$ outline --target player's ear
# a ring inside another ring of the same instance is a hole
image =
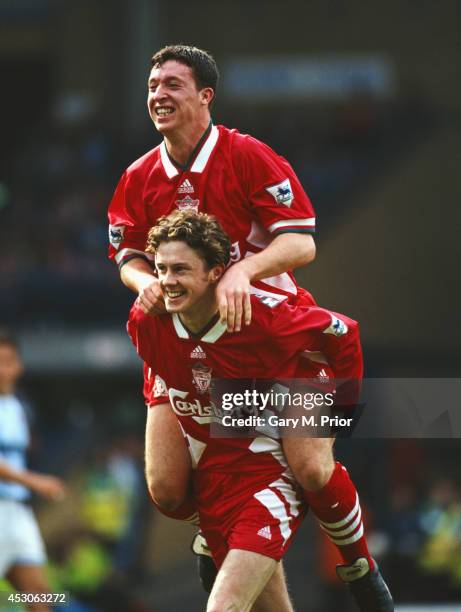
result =
[[[222,263],[212,267],[209,271],[209,281],[212,283],[217,283],[220,279],[224,273],[225,269],[225,267]]]
[[[209,87],[206,87],[200,91],[202,104],[206,104],[209,105],[213,99],[215,94],[213,89]]]

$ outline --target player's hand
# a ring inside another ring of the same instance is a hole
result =
[[[29,487],[40,496],[52,501],[59,501],[65,498],[67,491],[64,483],[59,478],[48,475],[34,473],[30,475]]]
[[[155,316],[166,312],[163,294],[161,289],[159,280],[155,278],[139,291],[139,303],[144,313]]]
[[[248,274],[238,262],[227,269],[217,286],[217,298],[220,315],[220,319],[223,324],[227,324],[227,332],[240,331],[242,324],[242,318],[246,326],[250,324],[251,320],[250,279]]]

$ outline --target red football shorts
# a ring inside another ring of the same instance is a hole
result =
[[[218,568],[221,566],[230,549],[240,549],[258,553],[279,561],[283,557],[306,514],[307,508],[296,482],[283,474],[248,470],[245,474],[197,473],[195,477],[195,494],[200,516],[200,526]]]

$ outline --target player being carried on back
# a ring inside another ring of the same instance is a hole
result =
[[[282,299],[273,299],[269,305],[252,296],[253,321],[238,334],[229,334],[219,317],[216,287],[230,260],[230,241],[218,222],[209,216],[189,211],[179,211],[161,220],[149,233],[147,251],[155,256],[155,263],[168,314],[153,317],[146,315],[137,300],[131,311],[128,330],[139,354],[155,374],[156,397],[151,406],[169,400],[186,436],[193,465],[194,490],[201,526],[219,571],[209,599],[209,610],[221,610],[223,603],[232,601],[238,610],[249,610],[256,600],[263,611],[268,592],[280,599],[278,610],[291,610],[280,568],[275,564],[284,554],[308,504],[346,563],[338,568],[338,574],[348,584],[362,612],[385,612],[393,610],[392,598],[366,545],[358,494],[344,467],[333,459],[333,438],[284,438],[282,448],[278,441],[267,437],[245,438],[214,438],[210,436],[209,385],[211,378],[251,378],[262,379],[311,377],[315,369],[300,355],[307,350],[326,359],[328,371],[335,379],[360,380],[362,375],[362,358],[357,323],[348,318],[321,308],[299,304],[294,306]],[[297,447],[303,460],[311,445],[314,459],[308,467],[316,486],[297,488],[287,462],[295,474],[301,469],[296,454]]]

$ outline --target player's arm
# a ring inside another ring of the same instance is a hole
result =
[[[311,234],[292,233],[284,233],[276,236],[268,246],[261,252],[246,258],[228,268],[218,285],[217,290],[218,303],[222,322],[228,324],[228,331],[240,331],[242,318],[246,326],[251,322],[250,284],[255,281],[266,278],[309,264],[315,257],[316,248],[314,240]]]
[[[150,226],[140,195],[140,188],[137,184],[136,176],[126,171],[122,176],[116,189],[108,209],[109,229],[109,257],[118,265],[121,279],[124,285],[139,295],[141,306],[145,312],[154,315],[164,312],[163,298],[160,290],[159,283],[154,271],[152,257],[145,252],[146,237]]]
[[[238,331],[241,327],[242,315],[245,325],[251,322],[250,287],[251,282],[280,274],[309,263],[315,258],[315,245],[312,234],[315,230],[315,214],[311,203],[296,175],[288,162],[278,155],[268,146],[249,136],[243,136],[238,147],[239,155],[234,158],[234,170],[238,181],[242,188],[243,196],[254,215],[255,220],[271,234],[272,240],[264,250],[233,265],[226,272],[217,287],[218,302],[222,321],[227,321],[228,331]]]
[[[337,384],[349,383],[343,388],[352,390],[357,395],[363,375],[363,358],[358,323],[346,316],[315,306],[291,306],[282,304],[280,309],[274,309],[271,313],[272,318],[268,324],[270,334],[274,343],[274,352],[279,355],[281,361],[286,357],[297,354],[304,360],[306,350],[316,355],[316,361],[320,358],[330,369]],[[349,402],[340,402],[354,404],[354,398]]]
[[[41,496],[51,500],[57,500],[61,499],[65,496],[66,490],[64,483],[60,479],[50,475],[42,474],[28,470],[20,470],[13,468],[7,463],[0,461],[0,479],[3,480],[20,484],[26,487]]]
[[[335,313],[329,313],[332,318],[332,322],[328,329],[344,330],[338,335],[322,332],[325,337],[323,351],[333,372],[336,383],[335,408],[341,410],[348,410],[355,407],[359,399],[363,375],[363,357],[358,325],[356,321]]]
[[[300,352],[307,350],[321,353],[326,360],[334,375],[335,379],[347,379],[352,378],[361,379],[363,375],[363,358],[359,330],[359,324],[354,320],[344,315],[315,306],[309,307],[290,307],[290,314],[280,318],[274,323],[276,336],[282,350]]]
[[[257,254],[248,257],[232,266],[239,267],[246,271],[251,281],[254,281],[270,277],[292,269],[306,265],[313,261],[316,251],[315,243],[312,235],[308,234],[287,233],[276,236],[273,240],[264,250]],[[231,267],[226,273],[231,271]]]
[[[146,314],[156,315],[165,312],[164,300],[159,281],[150,263],[146,260],[140,257],[129,259],[120,269],[120,276],[123,283],[130,289],[138,294],[140,306]]]
[[[358,399],[363,375],[363,357],[359,331],[359,324],[349,317],[317,307],[311,307],[296,313],[289,325],[294,328],[305,327],[306,333],[306,342],[303,347],[309,350],[320,351],[331,369],[336,383],[335,405],[344,407],[355,405]],[[303,338],[302,330],[297,336],[296,342]]]

